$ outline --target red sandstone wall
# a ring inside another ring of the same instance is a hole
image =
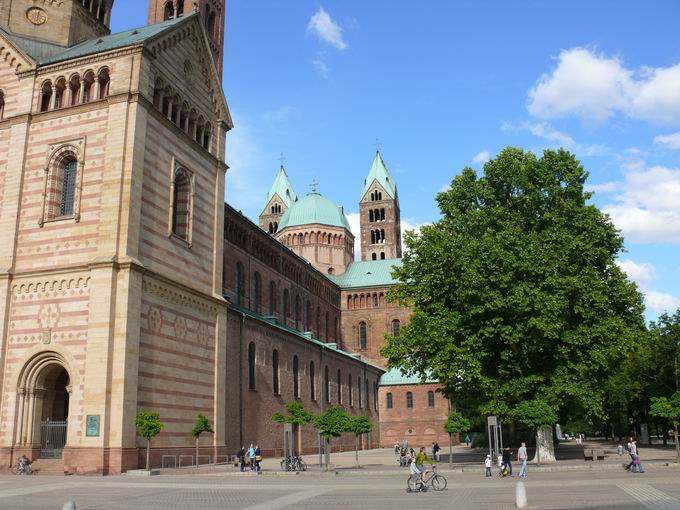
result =
[[[379,399],[381,438],[381,447],[392,447],[396,443],[402,444],[404,439],[408,440],[409,446],[416,448],[422,446],[430,447],[433,442],[438,442],[442,448],[448,443],[449,438],[443,427],[449,413],[450,406],[449,401],[436,391],[440,386],[436,384],[424,384],[420,385],[405,385],[381,386],[379,392]],[[428,391],[433,391],[435,398],[435,407],[428,407]],[[413,392],[413,408],[407,408],[407,392]],[[387,393],[392,393],[393,403],[393,409],[387,409]]]

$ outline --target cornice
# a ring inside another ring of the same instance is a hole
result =
[[[142,53],[143,44],[96,53],[72,59],[45,65],[37,67],[37,75],[42,75],[57,72],[62,70],[84,65],[90,63],[97,62],[136,53]]]

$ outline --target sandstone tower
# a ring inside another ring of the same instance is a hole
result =
[[[379,151],[377,151],[368,175],[365,180],[360,202],[361,256],[363,261],[402,258],[401,240],[400,211],[396,184],[386,167]]]
[[[211,52],[221,80],[223,64],[223,57],[225,18],[225,0],[149,0],[148,7],[148,24],[153,24],[187,15],[195,11],[199,11],[201,20],[205,27]]]
[[[267,200],[264,208],[259,217],[259,224],[261,228],[271,234],[275,234],[279,229],[280,220],[283,215],[298,199],[288,178],[288,177],[282,164],[270,190],[267,195]]]

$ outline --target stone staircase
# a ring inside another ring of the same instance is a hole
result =
[[[34,461],[31,465],[34,474],[41,475],[64,475],[63,465],[63,461],[60,457],[55,459],[38,459]]]

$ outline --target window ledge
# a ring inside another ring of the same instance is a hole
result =
[[[45,223],[55,223],[69,221],[75,220],[74,221],[78,222],[80,218],[80,214],[72,214],[70,215],[60,216],[52,218],[47,218],[41,219],[40,224],[41,228]]]
[[[180,243],[184,245],[188,248],[190,249],[192,247],[192,243],[188,240],[173,232],[171,232],[169,236],[172,239],[176,242]]]

